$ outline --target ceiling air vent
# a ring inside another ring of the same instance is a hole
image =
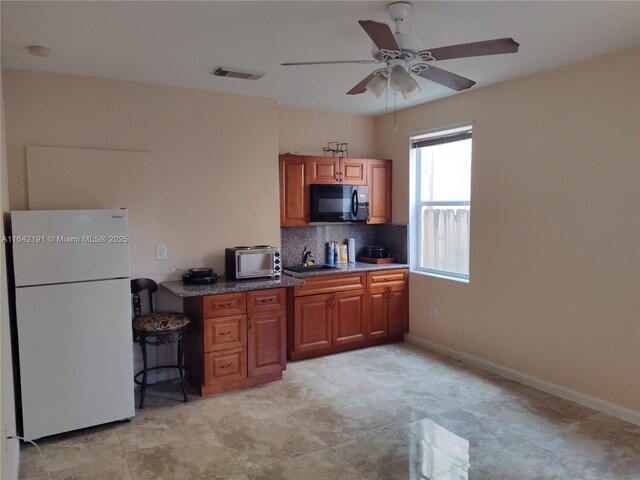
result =
[[[262,71],[257,71],[245,69],[241,69],[221,66],[216,68],[212,73],[215,76],[234,78],[253,80],[256,80],[262,78],[266,72]]]

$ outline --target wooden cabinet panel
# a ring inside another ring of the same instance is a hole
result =
[[[248,332],[248,377],[281,372],[286,366],[286,351],[285,310],[279,310],[270,312],[262,312],[250,314],[248,318],[249,325]]]
[[[294,296],[313,295],[323,293],[334,293],[344,291],[362,289],[366,288],[366,272],[359,273],[322,275],[314,277],[308,277],[304,279],[305,283],[304,285],[294,287]]]
[[[339,181],[339,158],[327,157],[307,157],[308,179],[308,184],[333,184]]]
[[[387,337],[389,330],[389,302],[388,297],[389,291],[387,286],[374,286],[370,288],[367,309],[367,334],[368,338],[372,338]]]
[[[408,269],[400,269],[396,270],[388,270],[376,272],[368,272],[368,279],[367,283],[369,287],[376,285],[384,284],[388,284],[398,282],[406,282],[408,277]]]
[[[227,317],[204,319],[204,353],[242,347],[246,345],[246,319],[245,315],[236,315]]]
[[[300,352],[329,347],[332,345],[332,316],[331,305],[333,297],[330,293],[329,294],[317,295],[295,298],[294,303],[295,330],[294,335],[294,348],[296,352]]]
[[[247,309],[248,313],[253,313],[267,311],[280,310],[286,308],[286,289],[280,288],[281,289],[276,289],[256,291],[247,292]]]
[[[351,185],[367,185],[367,160],[358,159],[342,158],[340,162],[340,168],[339,170],[341,183]]]
[[[367,223],[372,224],[378,224],[391,223],[392,217],[391,205],[392,193],[392,164],[391,160],[369,160],[368,176],[369,194],[369,207],[370,215]]]
[[[306,157],[286,155],[281,155],[279,159],[280,195],[280,220],[281,226],[303,226],[308,225],[309,217],[309,187]]]
[[[213,295],[205,296],[203,299],[203,318],[210,318],[244,314],[246,311],[246,293],[232,293],[234,294]]]
[[[408,316],[408,288],[404,285],[393,285],[387,288],[390,288],[389,299],[389,334],[393,335],[394,334],[406,333],[409,329]]]
[[[238,348],[217,353],[208,353],[204,355],[204,376],[203,383],[208,386],[218,383],[243,379],[246,377],[246,348]]]
[[[334,294],[333,307],[333,345],[337,345],[362,341],[365,339],[366,328],[365,305],[365,290],[358,290],[338,293]]]

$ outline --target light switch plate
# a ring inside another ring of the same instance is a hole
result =
[[[168,258],[168,252],[167,245],[165,244],[157,244],[156,247],[156,259],[159,260],[167,260]]]

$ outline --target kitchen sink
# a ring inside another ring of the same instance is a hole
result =
[[[293,266],[285,267],[285,270],[288,270],[300,273],[310,271],[327,270],[338,269],[338,267],[322,264],[317,264],[319,265],[305,266],[301,265],[297,266]]]

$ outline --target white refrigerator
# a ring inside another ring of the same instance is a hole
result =
[[[130,276],[127,209],[110,210],[16,211],[11,213],[22,412],[24,438],[33,439],[132,417],[135,413],[133,383]]]

